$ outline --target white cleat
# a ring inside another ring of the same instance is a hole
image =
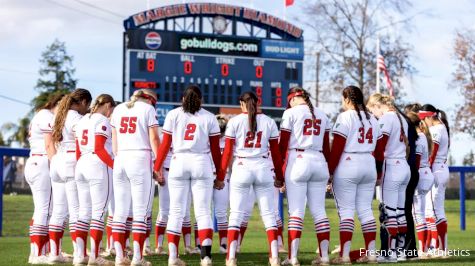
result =
[[[334,251],[333,249],[331,252],[331,254],[335,254],[340,253],[341,249],[340,245],[335,245]]]
[[[106,266],[110,266],[114,265],[114,262],[107,260],[106,259],[102,257],[98,257],[94,259],[95,258],[90,257],[87,265],[90,266],[100,266],[104,265]]]
[[[187,247],[185,247],[184,251],[184,255],[190,255],[195,254],[195,249],[189,246]]]
[[[162,248],[164,247],[159,247],[155,249],[155,253],[159,255],[165,255],[168,253]]]
[[[72,263],[72,259],[64,257],[61,253],[57,256],[51,255],[48,257],[48,264],[52,265],[55,264],[68,263]]]
[[[211,258],[210,258],[208,256],[204,257],[202,260],[201,258],[200,266],[212,266],[212,262]]]
[[[312,266],[326,265],[330,265],[330,262],[329,257],[319,257],[321,256],[318,257],[314,260],[312,262]]]
[[[143,250],[143,256],[150,256],[154,254],[150,248],[151,247],[145,247]]]
[[[28,260],[28,264],[32,264],[32,259],[33,261],[34,256],[30,255]]]
[[[337,257],[332,260],[332,264],[347,265],[351,265],[352,263],[351,264],[351,259],[348,257],[341,257],[339,256]]]
[[[272,266],[280,266],[281,264],[280,259],[277,257],[273,257],[275,258],[269,258],[269,265]]]
[[[297,258],[294,258],[290,259],[286,258],[285,260],[281,262],[281,265],[292,266],[300,266],[300,263]]]
[[[227,260],[226,259],[226,264],[224,265],[229,266],[237,266],[237,259],[235,258]]]
[[[73,259],[73,265],[78,266],[83,265],[87,265],[89,260],[89,257],[87,256],[85,257],[77,257]]]
[[[115,266],[130,266],[131,264],[131,260],[126,257],[124,257],[121,259],[116,258],[115,262]]]
[[[219,252],[221,254],[226,254],[227,253],[227,249],[225,247],[221,246],[220,245]]]
[[[41,264],[48,264],[49,262],[48,257],[44,255],[40,256],[32,256],[30,261],[29,259],[29,264],[34,264],[32,265]]]
[[[176,259],[169,259],[168,262],[168,266],[186,266],[186,263],[180,259],[178,258],[174,258]]]
[[[131,264],[129,265],[134,266],[152,266],[152,263],[148,261],[147,261],[143,258],[140,260],[132,260]]]

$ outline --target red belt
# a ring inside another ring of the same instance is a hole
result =
[[[45,156],[48,154],[31,154],[31,156]]]
[[[77,151],[73,150],[69,150],[71,151],[66,151],[66,153],[75,153]]]

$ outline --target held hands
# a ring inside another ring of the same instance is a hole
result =
[[[220,179],[215,179],[214,182],[214,189],[221,190],[223,189],[225,185],[224,181],[218,180]]]
[[[326,188],[326,192],[331,193],[332,193],[332,186],[333,176],[330,176],[329,180],[328,180]]]
[[[281,180],[275,179],[274,184],[275,187],[280,189],[281,188],[285,187],[284,186],[284,182]]]
[[[159,171],[154,171],[153,174],[153,178],[157,181],[160,186],[164,186],[165,184],[165,178],[163,176],[163,171],[161,167]]]

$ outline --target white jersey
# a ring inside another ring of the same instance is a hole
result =
[[[356,111],[354,110],[347,110],[338,116],[333,129],[333,134],[337,134],[347,139],[346,140],[344,152],[349,153],[371,153],[375,150],[377,139],[379,132],[378,123],[374,116],[370,114],[370,118],[368,121],[364,112],[360,111],[362,119],[361,122]]]
[[[183,107],[178,107],[168,113],[166,117],[162,131],[171,135],[172,135],[172,139],[173,153],[210,153],[209,140],[210,136],[220,136],[220,131],[217,120],[213,114],[202,108],[194,114],[184,112]]]
[[[426,136],[424,133],[420,132],[419,134],[418,132],[418,138],[416,142],[416,154],[421,156],[420,167],[421,168],[428,167],[430,166],[429,161],[429,150],[428,141]]]
[[[449,140],[448,132],[444,124],[440,124],[430,127],[429,130],[430,132],[434,143],[439,145],[437,153],[435,158],[435,162],[445,162],[448,156]]]
[[[164,168],[169,168],[171,160],[173,153],[173,148],[171,145],[169,152],[168,152],[164,162],[163,165]],[[161,128],[160,127],[160,131],[159,133],[161,137],[162,141],[163,139],[163,133]]]
[[[106,137],[105,150],[112,156],[112,140],[111,125],[109,119],[103,115],[98,113],[93,113],[95,114],[86,115],[80,120],[76,127],[76,137],[77,137],[81,153],[83,154],[90,153],[94,152],[95,144],[95,136],[99,135]]]
[[[323,147],[324,133],[330,131],[330,123],[328,118],[324,112],[317,108],[314,109],[315,121],[307,105],[303,104],[286,110],[283,115],[281,125],[281,130],[291,132],[288,149],[290,150],[295,149],[307,149],[319,151],[322,151]]]
[[[60,144],[60,150],[63,151],[75,151],[76,147],[76,142],[75,144],[76,137],[75,132],[77,123],[81,120],[82,116],[81,114],[74,110],[68,110],[62,133],[63,138]]]
[[[257,129],[254,135],[249,128],[248,113],[242,113],[230,119],[227,125],[224,137],[235,140],[234,156],[239,157],[267,157],[269,154],[269,140],[279,138],[279,132],[275,121],[269,117],[263,114],[256,114]]]
[[[158,127],[158,123],[155,108],[150,104],[139,101],[138,100],[130,110],[124,102],[115,108],[111,118],[111,126],[116,129],[117,139],[117,151],[144,150],[150,151],[152,150],[149,138],[149,128],[154,127]]]
[[[39,154],[43,155],[46,154],[46,150],[44,136],[45,133],[52,133],[53,114],[50,110],[42,109],[35,114],[30,123],[29,130],[29,138],[28,138],[30,145],[30,155],[35,154]]]
[[[408,124],[406,120],[400,115],[395,112],[391,111],[386,113],[379,119],[380,133],[380,138],[382,135],[386,135],[389,137],[384,153],[384,157],[390,159],[402,159],[406,158],[406,143],[405,145],[403,134],[407,137],[408,135]],[[403,131],[401,128],[401,123],[403,127]]]

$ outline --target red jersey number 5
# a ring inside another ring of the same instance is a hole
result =
[[[194,138],[194,134],[196,130],[196,124],[188,124],[186,127],[184,138],[184,140],[193,140]]]
[[[122,117],[121,120],[119,132],[123,134],[127,133],[132,134],[136,132],[137,121],[137,117]]]

